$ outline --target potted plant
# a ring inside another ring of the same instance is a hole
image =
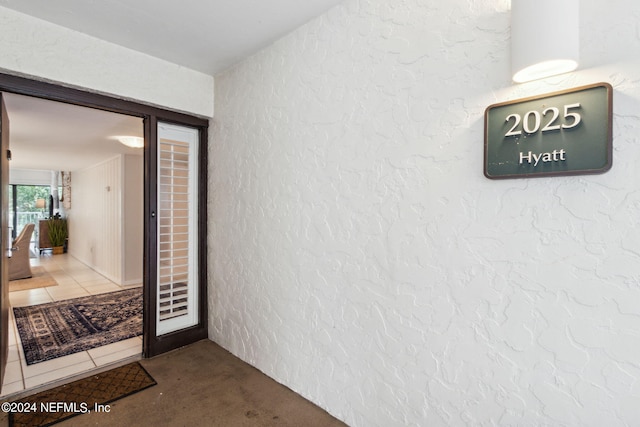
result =
[[[53,248],[53,254],[62,254],[64,251],[64,245],[66,241],[67,237],[67,220],[57,216],[51,218],[47,220],[49,239],[51,244]]]

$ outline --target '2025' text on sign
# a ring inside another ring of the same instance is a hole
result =
[[[599,83],[569,90],[491,105],[485,111],[484,173],[487,178],[495,179],[604,173],[611,168],[612,154],[612,87],[607,83]]]

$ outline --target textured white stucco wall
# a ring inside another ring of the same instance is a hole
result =
[[[640,424],[640,148],[640,2],[581,0],[581,71],[521,86],[510,83],[510,21],[506,0],[455,0],[443,2],[371,0],[349,0],[216,79],[216,114],[210,152],[210,338],[353,426],[519,425],[623,426]],[[604,175],[493,181],[483,178],[483,113],[493,103],[602,81],[614,86],[614,157],[612,170]]]
[[[102,93],[125,99],[129,99],[178,111],[209,117],[213,117],[213,96],[214,80],[211,76],[128,49],[0,6],[0,72],[24,76]]]

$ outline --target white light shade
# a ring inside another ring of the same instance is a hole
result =
[[[121,143],[129,147],[136,148],[140,148],[144,147],[144,140],[142,137],[130,136],[117,136],[113,138],[116,139]]]
[[[513,80],[518,83],[542,78],[575,70],[578,66],[579,48],[579,0],[511,0],[511,47]]]

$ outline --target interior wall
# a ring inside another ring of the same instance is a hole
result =
[[[69,220],[69,253],[79,260],[96,270],[117,284],[128,285],[142,283],[143,251],[143,215],[142,211],[143,193],[143,161],[141,156],[120,155],[91,167],[72,172],[72,208],[67,212]]]
[[[144,229],[144,203],[144,192],[143,188],[144,180],[144,164],[142,156],[124,155],[123,160],[124,171],[123,184],[124,188],[123,199],[123,210],[121,215],[123,226],[123,241],[122,256],[123,270],[122,285],[141,284],[143,279]]]
[[[510,21],[507,0],[456,0],[444,2],[349,0],[234,68],[216,76],[215,123],[210,146],[209,253],[210,338],[353,426],[446,425],[632,425],[638,422],[640,331],[640,171],[638,167],[640,124],[640,3],[628,0],[605,4],[595,0],[580,1],[581,69],[575,73],[515,86],[510,79]],[[604,175],[492,181],[483,177],[483,113],[490,104],[602,81],[614,87],[614,167]]]
[[[122,235],[123,183],[122,178],[124,174],[121,156],[116,156],[110,159],[88,168],[72,172],[72,200],[71,209],[67,211],[69,227],[69,245],[68,252],[76,258],[111,280],[117,284],[121,284],[123,267],[122,258],[123,244]]]
[[[0,71],[63,84],[140,102],[207,117],[213,117],[213,77],[175,64],[80,33],[0,6]]]

